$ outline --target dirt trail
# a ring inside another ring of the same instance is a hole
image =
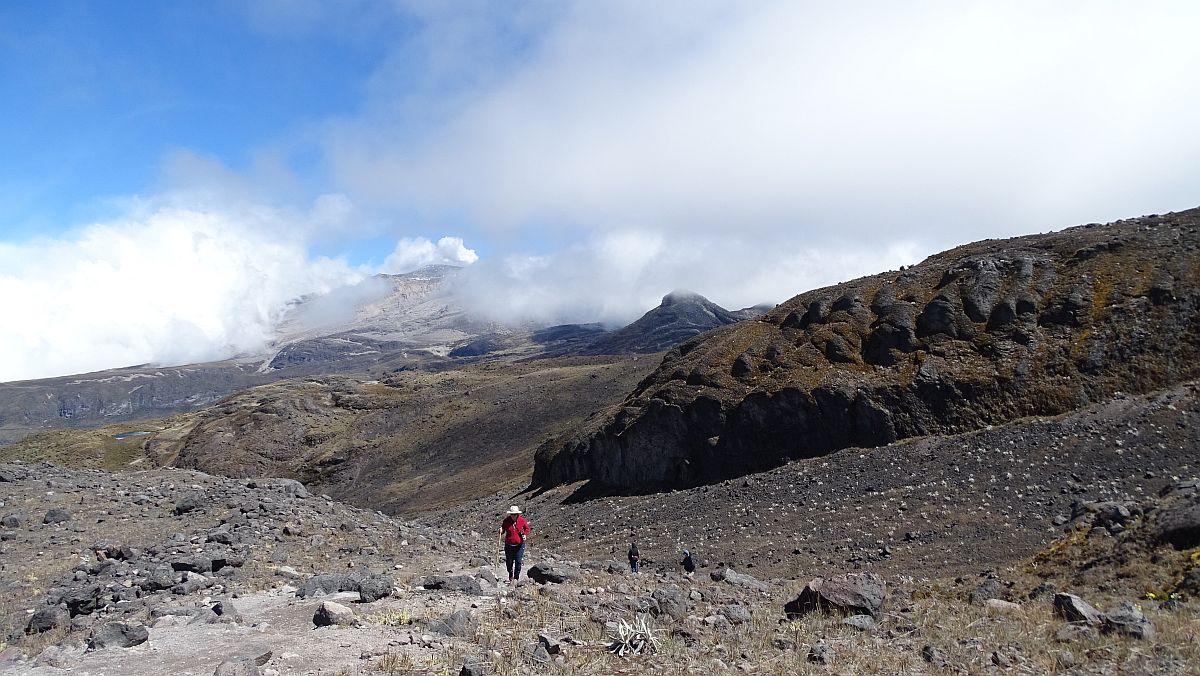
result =
[[[358,594],[347,592],[311,599],[298,599],[291,588],[256,593],[232,600],[245,624],[217,624],[175,625],[169,620],[149,629],[149,641],[127,649],[115,648],[86,652],[81,648],[63,650],[59,662],[72,673],[88,676],[115,676],[153,674],[210,676],[222,662],[239,658],[254,658],[270,652],[272,657],[259,669],[266,673],[306,675],[377,672],[381,659],[400,663],[409,659],[413,665],[446,663],[454,639],[429,635],[418,625],[388,626],[383,618],[416,618],[444,616],[464,608],[485,608],[502,602],[497,589],[485,584],[484,597],[429,591],[410,591],[369,605],[358,603]],[[354,609],[365,621],[358,627],[313,627],[313,614],[323,601],[333,601]],[[0,674],[60,676],[65,669],[47,665],[18,664],[0,667]]]

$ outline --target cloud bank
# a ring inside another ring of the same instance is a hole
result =
[[[641,227],[678,237],[739,231],[818,244],[855,234],[886,249],[899,233],[943,245],[1196,205],[1200,173],[1200,127],[1192,120],[1200,102],[1200,79],[1193,77],[1200,46],[1190,35],[1200,16],[1195,3],[1060,3],[862,2],[832,4],[783,0],[755,2],[571,2],[527,42],[522,59],[467,90],[407,87],[383,68],[364,116],[334,125],[326,149],[342,188],[367,201],[440,211],[466,210],[481,227],[504,232],[538,228],[589,232]],[[426,30],[433,35],[451,28],[432,19]],[[433,122],[412,112],[439,110]]]
[[[482,261],[460,275],[455,291],[461,302],[476,314],[499,321],[548,324],[600,322],[613,326],[625,325],[659,303],[663,295],[678,288],[698,292],[730,310],[780,302],[801,291],[919,261],[919,248],[911,242],[897,241],[881,251],[849,243],[829,249],[779,248],[751,237],[733,235],[699,236],[681,240],[666,234],[639,230],[602,233],[583,243],[544,256],[512,255],[502,259]]]
[[[95,225],[54,240],[0,246],[0,381],[146,362],[186,362],[251,351],[265,342],[288,300],[354,283],[373,271],[404,272],[432,263],[470,264],[458,290],[470,307],[496,320],[628,322],[675,288],[693,289],[730,308],[781,300],[814,287],[910,263],[959,243],[1190,207],[1200,202],[1199,43],[1193,36],[1200,6],[1191,2],[825,3],[796,1],[530,2],[518,6],[414,0],[362,4],[369,22],[309,1],[255,3],[247,21],[270,35],[376,42],[386,54],[366,82],[357,114],[305,122],[298,131],[252,150],[240,171],[230,171],[198,150],[173,152],[166,161],[164,197],[132,204],[127,219]],[[386,234],[398,242],[375,270],[308,252]],[[339,299],[377,293],[369,284],[341,290],[327,303],[333,315]],[[447,230],[461,236],[433,240],[416,235]]]
[[[466,247],[462,238],[446,236],[438,240],[436,244],[426,238],[401,238],[393,251],[385,260],[381,268],[381,273],[396,274],[410,272],[424,266],[440,264],[458,266],[470,265],[479,259],[475,251]]]
[[[0,313],[6,318],[0,333],[0,381],[70,374],[150,362],[176,364],[223,358],[261,348],[272,338],[274,327],[288,301],[303,293],[322,292],[362,277],[342,261],[324,258],[309,259],[303,244],[273,234],[284,225],[275,213],[235,214],[161,207],[138,219],[89,226],[70,238],[0,245]]]

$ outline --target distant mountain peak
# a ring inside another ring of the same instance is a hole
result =
[[[386,276],[415,280],[421,280],[442,279],[459,271],[463,267],[446,264],[431,264],[419,268],[410,272]]]
[[[710,301],[702,295],[692,291],[684,289],[676,289],[667,294],[662,298],[661,305],[664,307],[680,303],[695,302],[705,303]]]

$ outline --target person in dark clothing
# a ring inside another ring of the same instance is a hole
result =
[[[636,543],[632,543],[629,549],[628,557],[631,573],[639,573],[640,567],[640,554]]]
[[[690,552],[691,551],[685,549],[683,552],[684,557],[680,564],[684,569],[686,574],[690,576],[696,570],[696,565]]]
[[[500,529],[504,542],[505,562],[510,585],[519,579],[527,539],[530,533],[530,528],[519,507],[513,504],[509,509]]]

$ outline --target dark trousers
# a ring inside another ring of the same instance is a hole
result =
[[[505,561],[510,581],[519,579],[525,547],[524,543],[514,545],[505,543]]]

